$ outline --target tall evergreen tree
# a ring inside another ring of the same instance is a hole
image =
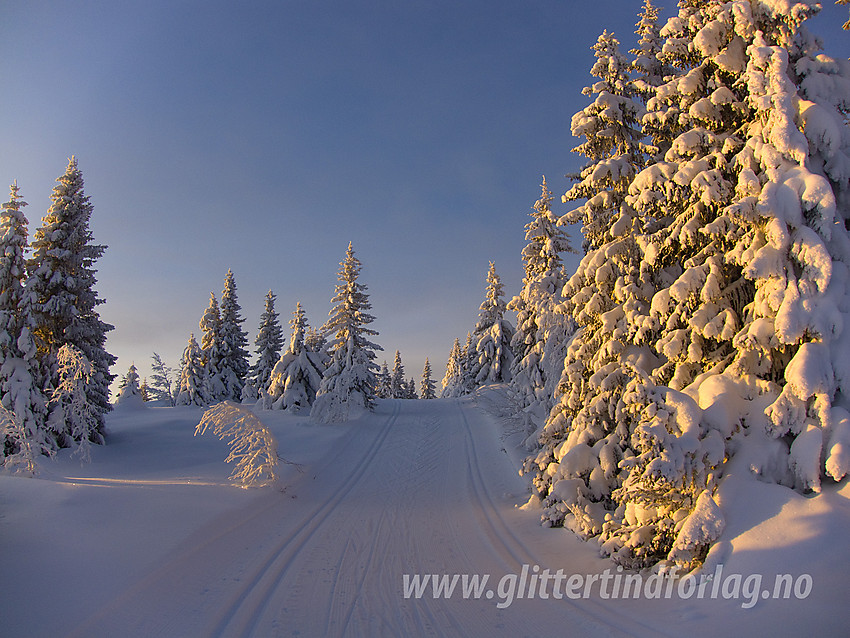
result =
[[[193,405],[204,406],[214,401],[210,394],[207,368],[203,362],[203,352],[192,333],[183,354],[182,360],[179,390],[176,400],[176,405]]]
[[[236,284],[232,271],[228,269],[221,297],[221,336],[222,340],[221,363],[222,380],[225,387],[225,398],[236,400],[241,396],[241,391],[249,372],[247,345],[247,333],[242,329],[245,319],[240,316],[241,308],[238,303]]]
[[[259,330],[255,341],[257,360],[251,370],[254,386],[259,391],[268,391],[272,371],[280,357],[284,342],[283,333],[275,307],[276,297],[271,290],[266,294],[264,311],[260,318]],[[303,334],[300,338],[303,344]]]
[[[436,390],[435,383],[431,377],[432,373],[431,366],[428,358],[426,357],[425,363],[420,384],[420,394],[421,398],[427,400],[436,398]]]
[[[510,346],[514,331],[513,325],[505,318],[506,304],[503,298],[503,286],[492,262],[490,262],[485,299],[480,306],[479,319],[473,332],[475,360],[470,371],[470,376],[475,386],[511,381],[510,367],[514,358]]]
[[[642,99],[645,104],[654,95],[657,88],[662,84],[665,75],[670,73],[671,69],[664,64],[659,57],[662,51],[663,40],[660,35],[659,10],[650,0],[644,0],[643,8],[639,16],[636,33],[639,37],[638,46],[629,52],[635,57],[631,64],[632,78],[631,84],[634,93]]]
[[[200,361],[206,370],[206,380],[209,396],[207,397],[209,401],[218,401],[230,398],[226,391],[223,368],[223,353],[224,347],[223,343],[221,314],[218,302],[214,293],[210,293],[210,302],[199,323],[199,327],[202,332],[200,347],[201,351]]]
[[[375,374],[377,367],[373,362],[376,350],[383,350],[380,346],[369,341],[368,337],[377,335],[376,331],[367,327],[375,318],[367,312],[371,309],[365,285],[357,282],[363,265],[355,256],[353,248],[350,243],[338,275],[339,283],[332,301],[335,305],[323,329],[324,334],[333,334],[329,347],[332,359],[323,379],[320,390],[310,414],[323,422],[340,422],[356,416],[363,410],[373,410],[375,397]]]
[[[36,343],[43,366],[43,387],[56,387],[59,381],[58,351],[66,343],[80,350],[93,367],[86,394],[94,409],[97,426],[92,432],[92,442],[101,441],[104,433],[104,415],[112,409],[109,399],[109,385],[115,377],[108,371],[117,359],[105,350],[106,334],[114,328],[101,320],[96,308],[105,301],[93,290],[96,282],[94,264],[104,253],[106,246],[94,244],[89,225],[93,208],[89,198],[84,193],[84,181],[76,159],[72,157],[51,196],[52,204],[35,234],[32,246],[32,256],[28,263],[27,289],[33,295]],[[66,428],[55,433],[61,445],[69,442],[70,432]]]
[[[445,374],[442,380],[442,386],[441,397],[448,398],[460,396],[464,390],[464,371],[466,355],[461,347],[458,337],[455,340],[447,361]]]
[[[268,395],[273,401],[272,408],[288,410],[294,412],[309,408],[313,403],[321,385],[323,375],[328,363],[322,341],[314,337],[301,304],[297,302],[295,310],[289,323],[291,330],[289,345],[274,367],[270,376]]]
[[[597,60],[590,73],[600,80],[583,90],[583,94],[596,96],[587,107],[573,116],[571,124],[572,135],[585,137],[585,141],[573,150],[589,160],[579,175],[572,176],[577,182],[562,198],[565,203],[583,198],[586,202],[563,217],[563,223],[582,223],[585,251],[594,250],[607,241],[611,233],[620,234],[627,229],[631,215],[628,207],[623,207],[629,184],[644,162],[644,154],[648,150],[642,141],[643,135],[640,122],[644,109],[634,98],[636,92],[628,74],[631,64],[619,50],[619,41],[606,30],[593,47]]]
[[[416,386],[415,381],[412,376],[404,385],[404,396],[400,398],[409,399],[416,399],[418,398],[416,390]]]
[[[394,363],[390,378],[390,398],[406,398],[405,377],[405,373],[399,350],[396,350],[394,358]]]
[[[7,412],[11,425],[10,436],[3,441],[3,457],[20,457],[31,473],[34,469],[34,456],[52,451],[53,445],[46,433],[46,400],[36,381],[38,377],[38,363],[32,334],[33,320],[31,299],[24,287],[25,277],[25,252],[27,244],[27,220],[21,209],[26,205],[19,193],[18,184],[12,183],[9,201],[3,204],[0,213],[0,403]]]
[[[545,414],[551,409],[554,391],[562,371],[566,345],[575,327],[572,321],[557,313],[555,309],[562,300],[560,293],[566,280],[561,252],[574,252],[566,232],[558,226],[558,220],[550,208],[552,197],[544,176],[541,197],[533,206],[532,219],[525,227],[527,243],[522,253],[525,270],[522,291],[508,303],[508,309],[517,312],[517,329],[510,344],[515,357],[512,366],[512,383],[520,398],[520,408],[527,408],[533,404],[540,404],[540,411]]]
[[[391,385],[391,377],[386,360],[384,360],[376,377],[376,398],[386,399],[388,398],[392,398]]]
[[[838,309],[847,307],[850,240],[847,230],[850,172],[850,140],[843,131],[850,98],[849,68],[825,55],[803,23],[817,8],[801,1],[786,7],[762,3],[683,2],[665,27],[661,58],[672,70],[647,103],[644,130],[657,149],[629,184],[623,205],[628,215],[613,219],[598,248],[588,252],[564,291],[566,309],[583,327],[568,351],[560,394],[541,437],[543,448],[532,463],[537,485],[546,496],[544,517],[552,524],[566,524],[587,536],[599,536],[604,548],[622,563],[638,567],[667,559],[690,567],[699,562],[724,525],[714,494],[725,464],[747,440],[787,454],[786,472],[776,464],[749,463],[764,478],[815,491],[826,476],[836,479],[850,472],[850,461],[840,445],[850,431],[849,415],[836,404],[850,391],[850,368],[843,354],[850,343]],[[739,406],[732,418],[716,416],[730,405]]]

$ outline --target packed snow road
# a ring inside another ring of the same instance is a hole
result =
[[[153,570],[99,609],[71,633],[76,636],[300,636],[537,635],[554,632],[588,636],[633,634],[641,628],[619,619],[593,601],[515,600],[520,587],[497,587],[506,574],[520,574],[523,566],[548,566],[559,557],[536,555],[520,537],[535,515],[515,509],[524,488],[500,442],[492,419],[467,400],[381,402],[375,414],[347,426],[322,458],[289,483],[284,492],[269,490],[238,511],[230,511],[194,533]],[[489,576],[487,586],[465,596],[459,581],[449,598],[422,584],[428,575],[452,577],[459,574]]]
[[[610,636],[845,635],[849,618],[846,604],[850,489],[845,483],[812,498],[738,474],[729,475],[720,493],[728,528],[712,560],[723,563],[723,578],[702,596],[671,580],[656,588],[657,576],[644,571],[642,588],[626,593],[624,574],[599,555],[596,542],[585,543],[566,530],[541,528],[539,511],[516,508],[528,498],[526,483],[515,473],[521,454],[511,422],[494,416],[506,402],[498,387],[460,400],[380,401],[376,411],[348,424],[327,426],[276,411],[260,415],[279,440],[281,454],[300,466],[283,465],[283,489],[240,490],[227,483],[227,446],[213,437],[191,435],[203,412],[199,407],[119,409],[109,415],[109,444],[93,450],[92,463],[83,466],[64,449],[54,461],[43,461],[38,479],[0,475],[0,635],[15,638],[99,637],[452,636]],[[773,597],[775,576],[790,575],[807,596]],[[582,587],[552,580],[558,573],[578,580]]]

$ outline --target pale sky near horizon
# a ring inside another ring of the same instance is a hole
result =
[[[604,29],[615,32],[625,51],[632,47],[640,0],[579,3],[550,0],[468,1],[421,0],[230,2],[217,1],[77,2],[6,0],[0,25],[0,68],[2,72],[0,182],[19,182],[32,234],[48,208],[51,191],[71,155],[77,156],[94,209],[91,225],[96,242],[109,247],[97,266],[101,318],[117,327],[108,337],[107,349],[120,359],[112,371],[120,377],[133,362],[145,376],[154,350],[175,367],[213,292],[219,297],[227,269],[233,269],[252,352],[265,292],[273,289],[285,335],[295,302],[301,301],[311,325],[319,327],[327,317],[339,267],[349,240],[363,264],[361,282],[368,286],[379,343],[378,364],[400,350],[407,375],[419,381],[426,356],[430,358],[434,380],[441,380],[452,341],[474,328],[491,259],[510,298],[521,287],[525,224],[545,173],[560,215],[568,211],[558,198],[570,185],[564,175],[581,167],[568,126],[573,113],[589,102],[580,90],[590,82],[593,43]],[[850,35],[840,30],[848,11],[825,0],[823,14],[810,24],[830,55],[849,57]],[[674,13],[674,1],[657,2],[665,19]]]

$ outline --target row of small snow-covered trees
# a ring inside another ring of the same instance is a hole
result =
[[[827,56],[803,23],[819,9],[813,1],[680,0],[677,14],[661,25],[656,7],[646,0],[638,25],[639,45],[626,57],[613,35],[605,31],[594,46],[596,82],[584,91],[592,103],[572,117],[572,133],[585,139],[575,150],[589,160],[562,201],[580,204],[558,220],[551,215],[546,187],[527,228],[526,276],[521,294],[511,302],[520,324],[512,342],[514,386],[530,406],[550,407],[538,437],[539,451],[525,464],[544,500],[544,521],[599,539],[605,551],[626,566],[639,567],[666,560],[689,566],[699,563],[724,526],[716,495],[719,482],[735,455],[746,450],[748,468],[768,480],[816,492],[824,480],[839,480],[850,471],[850,360],[850,206],[850,63]],[[480,330],[463,349],[455,342],[443,393],[484,373],[482,362],[495,347],[480,348]],[[576,272],[566,279],[557,254],[569,248],[557,226],[581,222],[585,254]]]
[[[376,398],[417,398],[414,380],[405,380],[400,353],[396,352],[395,364],[392,373],[386,370],[386,362],[380,372],[374,363],[374,351],[382,349],[367,338],[376,334],[366,326],[374,320],[366,311],[370,308],[365,286],[358,282],[361,265],[350,244],[345,259],[341,264],[337,289],[332,301],[335,305],[326,324],[319,330],[310,327],[300,301],[292,315],[288,347],[284,348],[284,336],[275,307],[276,297],[272,291],[267,294],[256,340],[256,362],[249,368],[244,345],[246,341],[232,272],[227,272],[220,307],[214,295],[199,324],[203,335],[200,345],[192,334],[182,357],[179,382],[172,387],[169,371],[158,356],[154,354],[154,372],[148,392],[154,397],[181,405],[208,405],[222,400],[259,401],[262,408],[296,411],[311,409],[324,420],[344,420],[363,408],[371,408]],[[430,363],[426,360],[421,383],[422,398],[435,398],[435,386],[431,376]],[[335,396],[319,400],[319,408],[313,405],[325,394]]]
[[[41,454],[50,454],[58,447],[81,446],[80,452],[85,458],[89,442],[103,443],[104,415],[111,409],[108,389],[113,377],[108,370],[116,359],[105,350],[106,333],[113,327],[101,321],[96,307],[103,302],[94,290],[95,276],[94,264],[107,247],[94,244],[89,224],[93,208],[84,191],[83,175],[72,157],[51,196],[51,205],[30,244],[28,240],[28,222],[22,210],[25,205],[16,182],[11,188],[10,199],[0,209],[0,401],[2,405],[4,465],[20,462],[32,471],[32,459]]]
[[[405,374],[400,352],[396,350],[393,369],[389,370],[385,360],[377,376],[376,387],[376,397],[382,398],[415,399],[419,398],[426,399],[436,399],[436,385],[431,376],[432,372],[429,359],[426,358],[420,382],[420,392],[418,396],[414,379],[405,380]]]

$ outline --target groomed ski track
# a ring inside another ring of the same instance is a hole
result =
[[[516,509],[525,487],[500,443],[496,422],[469,398],[457,400],[415,401],[380,401],[375,413],[355,422],[331,427],[349,428],[328,450],[324,457],[286,485],[285,491],[267,489],[244,508],[230,511],[200,529],[136,583],[99,607],[99,611],[69,633],[78,637],[123,636],[242,637],[303,636],[591,636],[658,635],[656,631],[615,614],[595,600],[518,599],[504,609],[497,608],[498,598],[463,599],[459,584],[451,599],[435,598],[430,587],[421,598],[404,598],[403,575],[490,574],[488,589],[495,590],[501,575],[519,573],[523,565],[557,568],[570,563],[545,549],[540,556],[522,536],[535,514]]]

